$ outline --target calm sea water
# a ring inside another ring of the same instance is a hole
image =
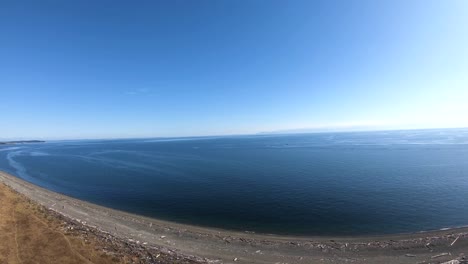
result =
[[[198,138],[79,141],[61,141],[38,144],[0,146],[0,169],[43,187],[74,197],[102,205],[152,217],[184,223],[230,229],[266,233],[304,235],[344,235],[401,233],[468,225],[468,130],[427,130],[423,131],[409,131],[250,136]]]

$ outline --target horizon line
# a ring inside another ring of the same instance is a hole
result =
[[[250,133],[226,134],[199,135],[187,136],[147,136],[125,137],[100,137],[92,138],[94,137],[86,138],[48,138],[44,137],[32,138],[6,138],[0,139],[0,142],[35,140],[50,141],[83,141],[90,140],[88,141],[97,140],[126,140],[149,139],[193,138],[218,138],[225,137],[248,136],[266,136],[283,135],[306,134],[318,134],[341,133],[355,133],[366,132],[405,131],[428,130],[443,130],[464,129],[468,129],[468,126],[461,126],[459,127],[434,127],[412,128],[393,128],[371,129],[354,129],[344,130],[329,128],[327,132],[326,129],[315,129],[318,131],[312,131],[315,128],[304,128],[280,130]],[[310,129],[311,131],[300,131],[303,130],[307,130]]]

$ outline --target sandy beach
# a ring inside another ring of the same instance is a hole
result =
[[[464,228],[407,234],[366,237],[294,237],[238,232],[180,224],[145,217],[107,208],[82,201],[41,188],[6,173],[0,171],[0,181],[37,204],[42,205],[50,216],[67,223],[68,228],[91,234],[116,247],[121,247],[120,251],[139,256],[139,263],[445,263],[467,263],[465,256],[468,252],[468,228]]]

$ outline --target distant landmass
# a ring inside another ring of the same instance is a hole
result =
[[[11,144],[19,144],[36,143],[43,143],[46,141],[38,140],[22,140],[18,141],[10,141],[0,142],[0,145]]]
[[[287,134],[297,134],[318,133],[322,133],[345,132],[354,132],[369,131],[384,130],[390,128],[384,127],[385,128],[370,126],[332,126],[328,127],[327,125],[323,127],[310,128],[288,129],[284,130],[266,131],[260,132],[256,134],[262,135],[266,135]]]

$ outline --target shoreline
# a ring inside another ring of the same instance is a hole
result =
[[[468,227],[400,234],[364,236],[336,237],[330,236],[286,236],[234,231],[181,224],[137,215],[93,204],[47,190],[4,172],[0,171],[0,181],[32,200],[44,206],[54,212],[66,218],[102,232],[111,234],[119,239],[169,252],[194,261],[203,263],[319,263],[352,261],[356,263],[375,263],[379,262],[392,263],[438,263],[455,259],[461,254],[468,253]]]
[[[331,239],[348,240],[388,240],[396,238],[404,239],[426,234],[430,236],[448,232],[468,232],[468,224],[466,225],[455,227],[446,227],[438,229],[417,231],[413,232],[382,234],[347,235],[294,235],[267,233],[263,233],[252,231],[245,231],[226,229],[215,227],[188,224],[170,221],[128,212],[97,204],[55,192],[29,182],[7,172],[0,170],[0,181],[2,180],[1,175],[6,176],[10,181],[14,181],[23,185],[29,185],[28,188],[33,188],[59,196],[63,196],[63,198],[73,200],[82,204],[114,212],[117,214],[127,215],[131,217],[145,219],[150,222],[158,222],[161,224],[180,229],[187,229],[196,230],[200,232],[214,232],[241,236],[246,235],[262,239],[271,238],[289,240],[308,240],[326,241]]]

